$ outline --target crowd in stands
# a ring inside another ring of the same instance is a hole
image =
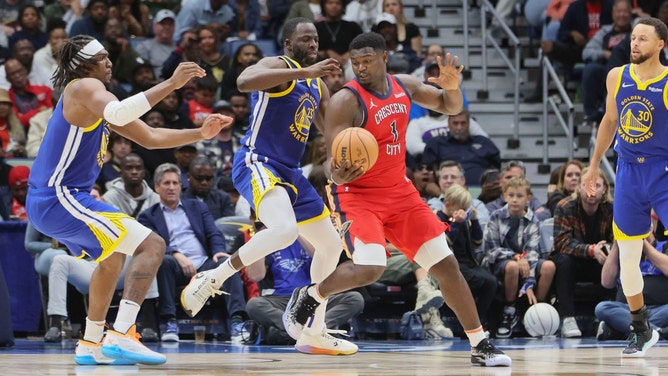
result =
[[[344,70],[322,78],[332,94],[352,77],[347,45],[357,35],[370,29],[384,35],[389,51],[388,71],[397,74],[413,74],[426,80],[438,74],[437,57],[446,58],[443,45],[423,46],[420,29],[404,14],[401,0],[383,0],[373,9],[364,1],[324,0],[272,1],[244,0],[190,0],[163,2],[166,8],[156,9],[155,2],[136,0],[55,0],[37,8],[31,0],[5,0],[0,12],[0,199],[0,216],[4,220],[26,220],[24,207],[29,167],[8,165],[10,158],[34,158],[55,103],[59,97],[51,82],[59,46],[65,38],[81,34],[92,35],[103,43],[113,64],[113,79],[106,88],[122,99],[171,76],[179,62],[195,61],[206,70],[207,76],[193,81],[161,101],[141,119],[151,126],[182,129],[199,127],[207,114],[219,113],[235,117],[234,126],[210,140],[166,150],[148,150],[119,135],[109,136],[107,159],[95,187],[101,198],[160,234],[167,243],[167,252],[144,310],[144,341],[179,341],[177,293],[197,271],[214,268],[232,253],[214,221],[227,216],[250,218],[251,225],[240,236],[246,240],[263,227],[242,197],[235,190],[230,175],[233,156],[249,126],[250,96],[237,90],[236,79],[245,68],[280,50],[280,27],[287,18],[304,17],[314,20],[319,36],[319,57],[338,59]],[[599,287],[584,304],[600,319],[599,339],[616,338],[628,332],[628,324],[611,316],[612,307],[623,310],[623,299],[613,302],[618,267],[612,229],[612,192],[605,175],[600,177],[596,196],[587,196],[579,180],[585,165],[579,160],[567,161],[559,170],[555,186],[546,197],[534,196],[521,161],[502,161],[499,149],[468,109],[449,117],[414,106],[407,132],[406,174],[440,220],[448,224],[447,239],[471,288],[483,326],[499,338],[511,337],[525,307],[540,301],[557,305],[562,321],[561,336],[581,337],[576,299],[584,282]],[[527,0],[526,10],[532,9],[537,26],[542,26],[543,50],[551,58],[568,67],[584,61],[583,87],[586,118],[598,122],[603,114],[604,75],[619,50],[628,49],[628,36],[634,15],[653,14],[668,23],[668,2],[612,0]],[[239,342],[244,321],[254,320],[273,334],[269,337],[287,341],[279,314],[293,288],[308,283],[309,245],[298,242],[248,267],[247,273],[227,280],[223,290],[231,338]],[[35,256],[35,271],[48,278],[49,291],[47,341],[61,341],[62,328],[69,325],[64,301],[67,282],[84,292],[95,262],[70,256],[56,240],[45,238],[28,224],[25,248]],[[395,251],[380,282],[388,284],[417,284],[416,309],[432,339],[454,336],[441,318],[443,298],[426,273]],[[667,277],[663,241],[650,236],[645,243],[646,282],[646,299],[653,309],[668,304],[668,298],[660,287]],[[302,169],[319,191],[324,190],[326,152],[323,137],[312,127]],[[364,309],[362,297],[350,292],[330,301],[327,326],[341,327]],[[507,17],[515,2],[500,0],[497,9]],[[659,314],[649,322],[658,327],[668,326],[668,320]],[[541,231],[547,222],[554,225],[552,234]]]

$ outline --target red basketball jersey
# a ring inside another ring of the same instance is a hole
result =
[[[406,147],[405,139],[409,118],[411,100],[409,95],[401,83],[394,76],[387,74],[389,89],[385,96],[367,90],[360,85],[357,80],[351,80],[344,87],[349,89],[355,93],[362,105],[364,113],[364,119],[361,126],[374,135],[379,147],[378,159],[374,166],[360,178],[346,185],[350,187],[371,188],[381,187],[388,188],[398,184],[404,184],[406,180]]]

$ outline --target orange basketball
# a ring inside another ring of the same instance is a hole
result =
[[[332,156],[335,163],[340,166],[343,161],[348,160],[353,163],[357,163],[364,168],[365,172],[372,168],[376,161],[378,156],[378,145],[374,136],[368,131],[359,127],[350,127],[338,133],[333,142]]]

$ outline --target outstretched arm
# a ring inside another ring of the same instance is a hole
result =
[[[444,63],[439,56],[437,59],[440,69],[440,73],[438,77],[430,77],[428,82],[438,85],[440,89],[431,85],[423,83],[414,77],[407,75],[399,75],[401,81],[409,91],[414,101],[422,106],[441,113],[449,115],[459,114],[463,108],[463,96],[459,86],[460,82],[460,73],[464,70],[464,65],[458,65],[458,57],[451,58],[450,52],[445,57]]]
[[[297,79],[316,78],[322,77],[337,69],[341,69],[339,63],[333,59],[326,59],[316,64],[299,69],[290,69],[283,60],[278,57],[268,57],[262,59],[257,63],[243,70],[237,79],[237,86],[239,90],[243,92],[262,91],[280,91],[284,90],[289,82]]]

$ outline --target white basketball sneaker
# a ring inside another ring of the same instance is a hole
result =
[[[194,317],[202,308],[208,299],[217,295],[224,294],[229,294],[219,289],[222,283],[218,282],[212,275],[211,270],[201,272],[192,277],[191,281],[189,283],[183,290],[181,294],[181,304],[183,309],[190,317]]]
[[[349,341],[348,341],[334,337],[325,330],[321,334],[315,335],[310,335],[304,332],[301,335],[295,346],[296,350],[302,353],[324,355],[348,355],[356,353],[358,350],[358,346]]]
[[[79,365],[134,365],[136,362],[123,359],[115,359],[106,357],[102,353],[102,341],[99,343],[94,343],[82,339],[77,342],[75,350],[75,363]]]
[[[132,325],[126,334],[121,333],[114,330],[108,330],[102,345],[101,354],[109,358],[125,360],[143,364],[152,365],[162,364],[166,362],[166,356],[151,350],[144,345],[139,340],[140,336],[136,332],[136,325]]]

